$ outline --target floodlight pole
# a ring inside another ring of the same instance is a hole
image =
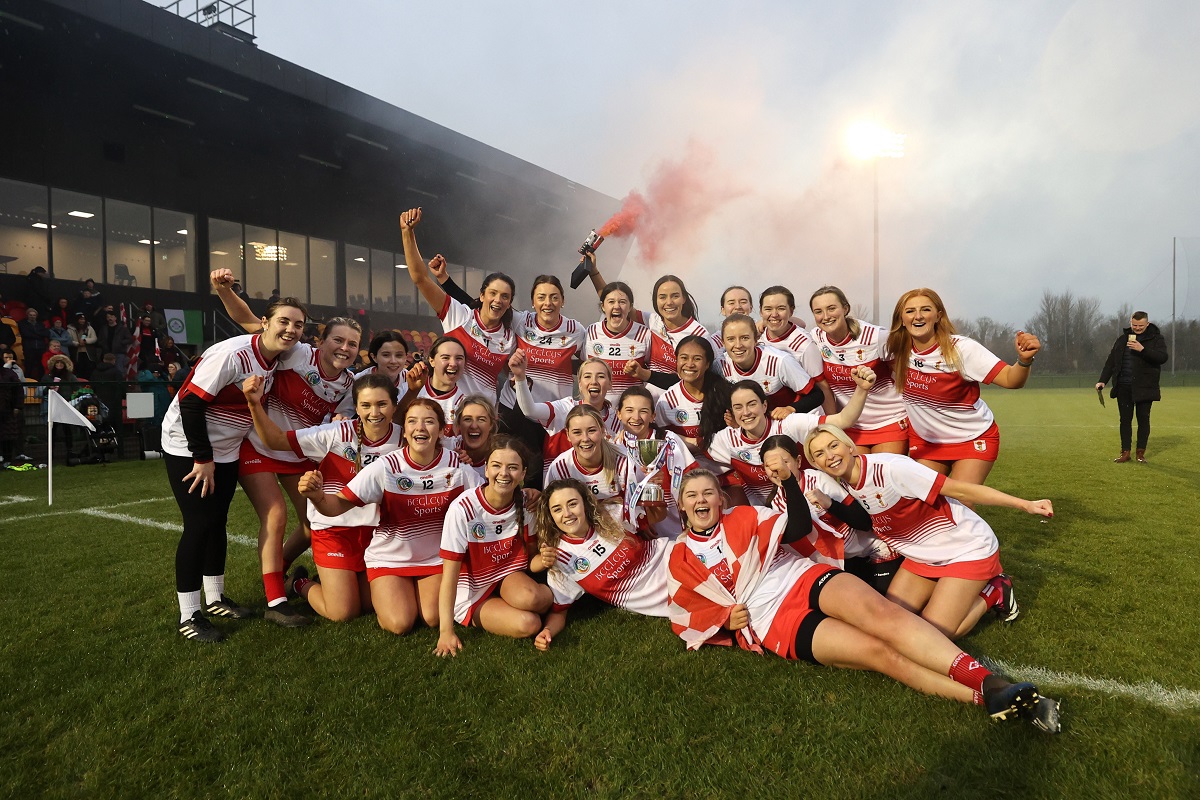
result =
[[[1178,354],[1176,348],[1176,332],[1177,328],[1176,315],[1176,259],[1177,237],[1173,237],[1172,246],[1172,331],[1171,353],[1176,357],[1171,359],[1171,373],[1173,377],[1176,373],[1176,363],[1178,359]]]

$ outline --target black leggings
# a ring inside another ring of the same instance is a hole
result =
[[[163,454],[170,485],[183,517],[183,531],[176,551],[176,589],[181,593],[201,590],[203,576],[224,575],[227,549],[226,528],[228,513],[237,485],[239,462],[215,463],[214,492],[201,498],[199,486],[190,495],[188,491],[191,480],[186,483],[182,479],[194,468],[193,458]]]
[[[1137,426],[1137,449],[1146,449],[1150,432],[1150,416],[1153,400],[1140,401],[1135,403],[1132,398],[1132,388],[1127,385],[1120,385],[1117,389],[1117,396],[1119,415],[1119,427],[1121,442],[1121,450],[1126,451],[1131,450],[1132,434],[1132,422],[1136,412]]]

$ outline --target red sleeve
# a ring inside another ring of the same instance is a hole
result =
[[[466,557],[466,553],[459,553],[443,549],[439,549],[439,553],[440,557],[446,560],[461,562],[465,561]]]
[[[991,384],[999,373],[1001,371],[1007,366],[1007,363],[1003,361],[998,361],[988,373],[982,382],[986,384]]]
[[[339,496],[359,507],[366,505],[355,493],[350,490],[348,486],[347,486],[338,493]]]
[[[296,455],[307,460],[307,455],[303,452],[301,446],[299,445],[295,430],[285,431],[289,446]],[[359,505],[362,505],[360,501]]]
[[[448,293],[441,308],[437,313],[439,320],[444,321],[450,307],[452,299]]]
[[[934,481],[930,491],[924,502],[932,506],[941,494],[941,490],[946,482],[947,476],[940,474],[937,477]]]

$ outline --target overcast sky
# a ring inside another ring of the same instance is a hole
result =
[[[657,174],[688,175],[686,217],[663,242],[661,261],[649,265],[635,246],[621,274],[644,296],[658,273],[681,274],[703,305],[715,307],[718,288],[736,280],[757,291],[777,281],[793,288],[803,308],[812,289],[827,282],[842,285],[856,305],[871,306],[872,167],[846,152],[844,131],[857,120],[872,119],[907,135],[905,158],[879,162],[882,305],[886,317],[900,291],[924,284],[940,291],[953,317],[990,317],[1020,325],[1030,317],[1044,288],[1098,297],[1107,312],[1127,301],[1162,321],[1170,318],[1172,237],[1200,237],[1200,7],[1196,0],[997,0],[993,2],[886,2],[534,1],[257,0],[257,35],[260,48],[615,197],[648,186]],[[1189,240],[1194,287],[1187,305],[1187,268],[1181,256],[1180,316],[1200,317],[1200,238]],[[577,242],[564,242],[563,253],[547,254],[548,266],[568,259]]]

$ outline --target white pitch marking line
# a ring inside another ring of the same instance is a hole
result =
[[[0,499],[0,506],[4,506],[33,501],[38,498],[17,495],[13,495],[6,498]]]
[[[1038,667],[1011,665],[999,660],[982,658],[997,671],[1010,676],[1019,676],[1020,680],[1027,680],[1038,685],[1075,687],[1111,695],[1129,697],[1170,711],[1185,711],[1200,710],[1200,691],[1182,688],[1163,686],[1153,681],[1131,684],[1105,678],[1098,678],[1072,673],[1056,671]]]
[[[83,513],[88,515],[110,520],[143,525],[178,533],[182,533],[182,526],[175,523],[166,522],[138,517],[126,514],[108,511],[103,509],[95,508],[91,509],[80,509],[78,513]],[[257,540],[242,535],[226,533],[228,540],[243,545],[257,547]]]
[[[38,513],[2,520],[6,523],[13,523],[52,517],[84,513],[94,509],[73,508],[64,510]],[[110,509],[155,502],[159,502],[170,499],[172,497],[159,497],[157,498],[146,498],[114,504],[107,506],[95,507],[99,509]]]

